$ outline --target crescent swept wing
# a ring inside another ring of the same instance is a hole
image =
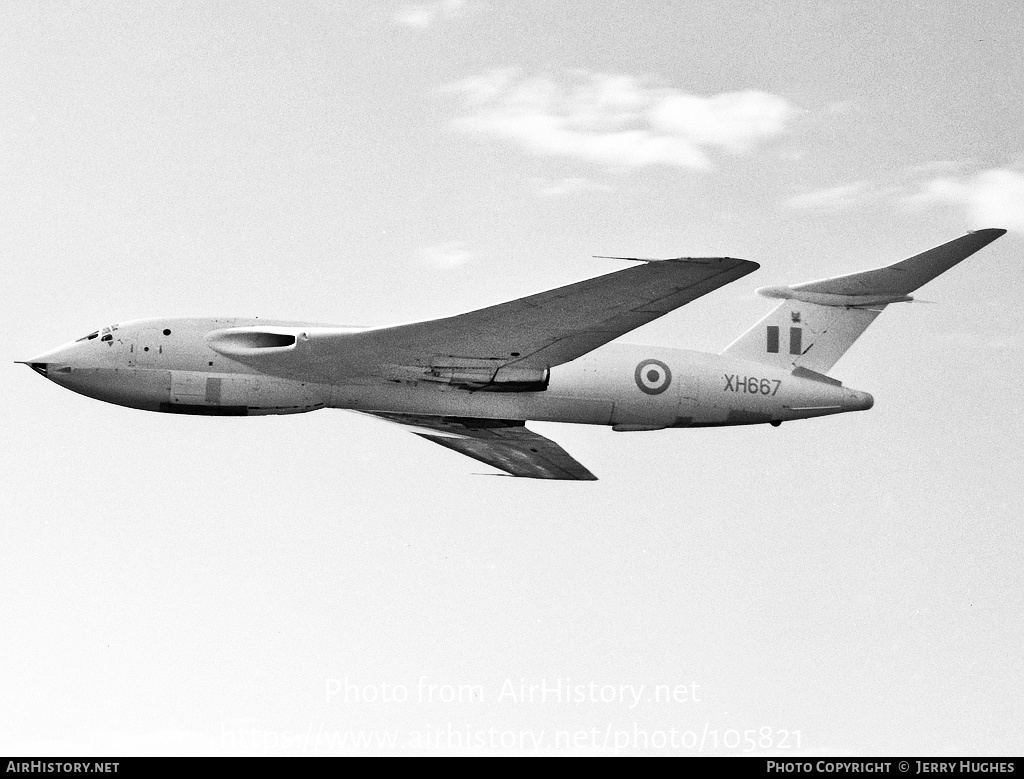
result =
[[[573,360],[618,337],[757,269],[759,264],[747,260],[724,258],[679,258],[656,261],[460,315],[402,325],[361,329],[337,327],[277,328],[229,328],[208,334],[209,346],[226,355],[270,373],[304,380],[337,383],[364,378],[402,378],[441,381],[473,389],[543,389],[548,368]]]

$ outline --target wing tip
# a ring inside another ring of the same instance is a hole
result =
[[[1007,229],[1001,228],[981,228],[983,229],[973,230],[968,232],[967,235],[976,236],[982,239],[987,243],[994,241],[1007,233]]]

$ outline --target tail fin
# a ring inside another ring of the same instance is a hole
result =
[[[985,229],[970,233],[910,258],[882,268],[785,287],[768,287],[757,290],[762,296],[783,299],[782,303],[755,326],[726,348],[723,354],[786,368],[800,367],[820,373],[828,371],[888,304],[913,300],[909,294],[1004,234],[1003,229]]]

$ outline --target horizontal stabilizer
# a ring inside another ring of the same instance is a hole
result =
[[[790,299],[822,305],[845,306],[869,305],[874,306],[913,300],[909,294],[1006,233],[1004,229],[985,229],[970,233],[907,259],[885,267],[784,287],[767,287],[759,289],[758,293],[766,297]]]

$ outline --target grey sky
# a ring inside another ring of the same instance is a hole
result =
[[[4,383],[0,568],[0,748],[9,753],[283,753],[360,751],[332,734],[397,734],[399,745],[362,751],[458,751],[414,740],[436,731],[544,734],[541,751],[605,752],[603,740],[555,745],[555,732],[716,733],[718,754],[742,753],[724,734],[769,728],[772,750],[786,730],[806,753],[1020,754],[1022,748],[1020,452],[1024,201],[1024,14],[1019,3],[500,3],[417,3],[5,4],[0,13],[0,234]],[[443,316],[620,268],[591,255],[731,255],[761,262],[761,271],[635,333],[627,340],[719,351],[773,305],[752,295],[754,287],[812,280],[898,260],[977,227],[1004,227],[1012,232],[920,292],[938,305],[891,306],[833,372],[877,399],[871,412],[781,426],[618,435],[605,429],[537,424],[602,478],[594,484],[549,484],[472,475],[487,469],[387,425],[336,411],[281,418],[197,419],[132,411],[75,396],[12,364],[107,323],[150,316],[228,314],[366,324]],[[615,700],[521,701],[501,692],[541,683],[614,686]],[[699,686],[687,701],[622,700],[637,685]],[[523,742],[470,744],[470,752],[534,751]],[[438,702],[444,687],[483,690],[473,701]],[[386,686],[406,691],[407,701],[367,700]]]

